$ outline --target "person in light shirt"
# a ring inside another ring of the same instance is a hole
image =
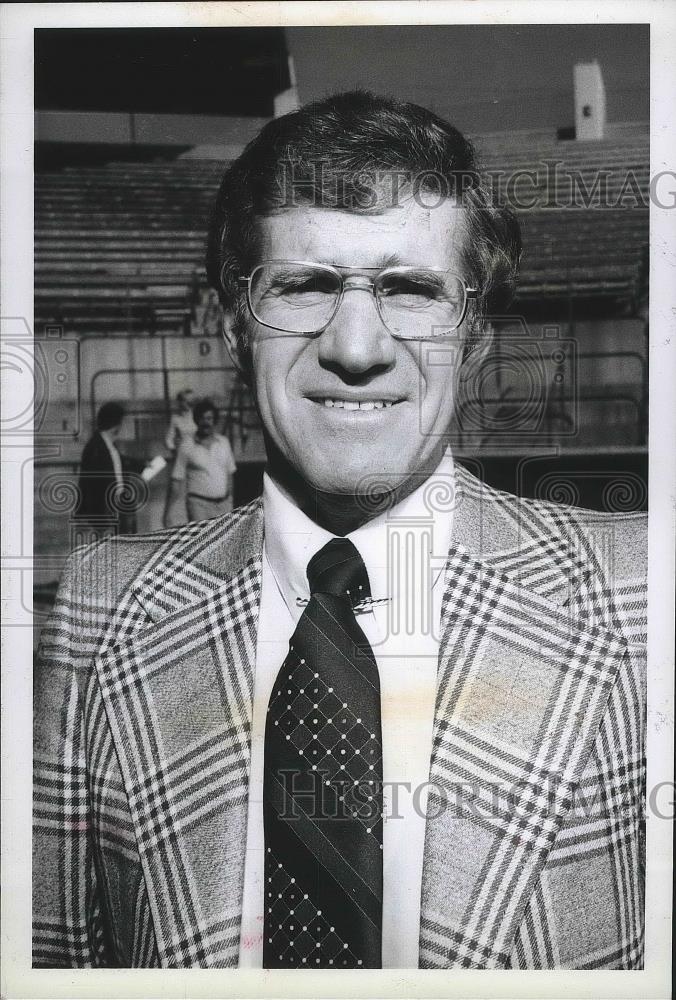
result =
[[[180,443],[172,470],[164,522],[170,521],[184,486],[188,521],[199,521],[227,513],[232,510],[232,478],[237,468],[228,439],[217,432],[218,410],[212,400],[206,399],[197,403],[192,410],[192,418],[196,427],[190,436],[185,436]]]
[[[521,243],[516,219],[478,183],[472,147],[456,129],[425,108],[359,92],[333,96],[271,121],[226,172],[214,209],[206,265],[222,304],[225,337],[255,398],[268,452],[262,497],[226,515],[76,554],[69,565],[43,645],[36,685],[36,829],[34,845],[34,961],[47,966],[263,967],[266,951],[275,965],[302,968],[642,968],[643,958],[643,827],[645,518],[634,514],[615,516],[520,498],[496,491],[464,468],[451,448],[459,395],[491,353],[491,316],[504,313],[516,282]],[[325,768],[348,744],[312,742],[321,709],[331,704],[329,725],[361,722],[360,685],[343,702],[316,680],[299,694],[282,670],[317,599],[317,558],[348,550],[370,592],[363,601],[346,590],[334,598],[345,617],[310,645],[317,664],[340,654],[359,673],[359,662],[326,637],[359,627],[364,654],[379,679],[383,833],[369,872],[344,867],[356,825],[346,816],[344,851],[329,850],[319,822],[274,827],[288,849],[311,861],[268,875],[270,792],[276,789],[267,722],[275,696],[291,695],[284,725],[309,730],[297,768],[322,744]],[[342,904],[369,899],[366,920],[348,926]],[[301,693],[309,715],[294,716]],[[360,956],[369,927],[369,961]],[[113,572],[114,587],[96,585]]]

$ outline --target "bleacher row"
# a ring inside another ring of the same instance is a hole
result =
[[[206,226],[211,203],[223,169],[221,161],[179,160],[170,162],[138,163],[113,163],[100,167],[71,167],[55,172],[36,175],[35,194],[35,322],[37,335],[49,325],[60,325],[69,333],[114,334],[175,332],[190,333],[200,286],[204,285],[203,262]]]
[[[484,172],[496,192],[517,209],[522,229],[524,251],[521,264],[518,297],[521,301],[548,296],[607,297],[635,303],[644,292],[643,285],[648,249],[649,163],[649,135],[639,127],[615,134],[612,139],[594,142],[556,141],[545,133],[494,135],[476,140]]]
[[[206,282],[203,257],[208,214],[225,165],[222,161],[183,158],[171,162],[113,163],[100,167],[72,167],[35,176],[35,331],[39,337],[49,325],[61,325],[66,333],[119,335],[131,333],[198,332]],[[520,301],[571,296],[635,303],[640,294],[647,257],[648,229],[648,135],[629,135],[599,142],[558,142],[538,133],[478,138],[484,174],[496,193],[516,207],[522,224],[524,246],[518,295]]]

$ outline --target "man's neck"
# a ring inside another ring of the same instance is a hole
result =
[[[416,490],[427,475],[432,475],[439,463],[442,454],[435,453],[427,468],[419,470],[392,490],[368,495],[324,492],[312,486],[284,463],[269,459],[266,471],[277,486],[303,513],[321,527],[335,535],[342,536],[347,535],[400,502]]]

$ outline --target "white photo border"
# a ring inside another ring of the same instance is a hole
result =
[[[7,998],[34,997],[389,997],[622,998],[671,996],[672,823],[648,816],[646,935],[645,970],[633,972],[406,970],[344,972],[237,970],[34,970],[31,966],[31,819],[32,629],[11,628],[11,613],[3,620],[2,732],[3,754],[2,891],[2,995]],[[558,24],[649,23],[651,27],[651,175],[676,168],[674,129],[676,84],[676,6],[661,0],[581,0],[544,4],[536,0],[433,0],[426,2],[324,2],[3,4],[0,11],[1,79],[1,187],[2,337],[13,336],[22,317],[33,317],[33,29],[40,27],[145,27],[276,26],[360,24]],[[676,509],[676,443],[673,382],[676,375],[676,212],[651,205],[650,323],[649,608],[648,787],[673,780],[674,660],[674,525]],[[32,478],[24,472],[32,461],[32,443],[2,438],[3,546],[2,550],[3,606],[10,609],[20,587],[31,590],[32,526]],[[27,386],[3,369],[3,415],[30,404]]]

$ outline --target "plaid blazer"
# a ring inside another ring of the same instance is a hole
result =
[[[458,467],[453,537],[446,568],[427,824],[422,885],[419,965],[424,968],[641,968],[643,960],[645,659],[646,534],[644,514],[610,515],[526,500],[495,491]],[[257,618],[261,583],[262,509],[259,500],[229,515],[146,536],[106,539],[71,555],[49,624],[44,627],[35,679],[34,964],[39,966],[222,967],[237,966],[242,903]]]

